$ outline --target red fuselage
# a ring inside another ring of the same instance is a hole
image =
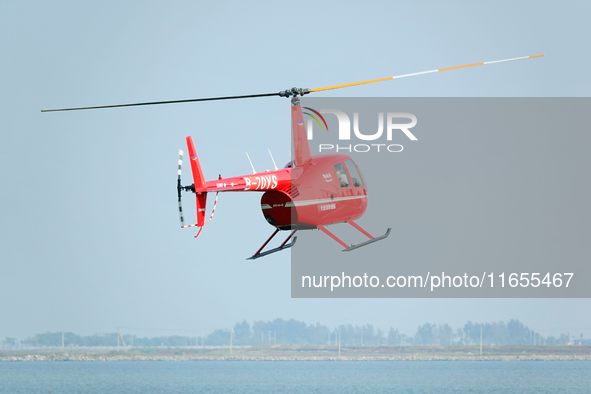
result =
[[[357,219],[363,215],[367,207],[367,193],[365,185],[358,168],[349,156],[341,154],[313,156],[304,166],[292,168],[291,163],[282,169],[206,182],[206,191],[264,191],[261,201],[261,208],[266,221],[281,230],[315,229],[319,225],[327,225]]]
[[[356,219],[362,216],[367,207],[367,194],[365,185],[357,167],[350,157],[342,154],[331,154],[333,155],[313,156],[310,161],[301,167],[289,168],[291,176],[291,184],[289,190],[279,191],[266,191],[261,200],[261,207],[266,220],[274,226],[282,230],[293,229],[312,229],[320,225],[334,224]]]

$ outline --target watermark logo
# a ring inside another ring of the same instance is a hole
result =
[[[326,121],[320,112],[308,107],[304,107],[304,109],[311,111],[321,119],[328,132],[328,126]],[[323,127],[318,118],[312,114],[308,113],[309,112],[304,112],[304,114],[309,116],[315,120],[320,127],[322,129],[324,128]],[[308,133],[308,140],[312,139],[311,135],[312,133],[311,119],[309,119],[309,127],[307,127]]]
[[[361,132],[359,125],[359,112],[353,112],[353,134],[351,131],[351,121],[349,115],[343,111],[335,109],[324,109],[317,111],[308,107],[303,107],[313,113],[304,112],[312,118],[308,119],[306,127],[308,140],[313,140],[314,132],[314,119],[322,131],[326,127],[328,132],[328,126],[326,121],[322,114],[332,114],[336,116],[338,123],[338,137],[339,141],[347,141],[358,140],[366,142],[376,142],[380,140],[392,141],[395,134],[400,132],[412,141],[418,141],[417,137],[409,130],[417,125],[417,117],[411,113],[399,112],[387,112],[384,117],[384,112],[377,113],[377,131],[367,132],[368,131]],[[402,152],[403,146],[399,144],[373,143],[364,143],[360,144],[319,144],[319,151],[321,153],[346,151],[351,152],[364,152],[375,151]]]

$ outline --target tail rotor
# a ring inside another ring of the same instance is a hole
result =
[[[181,228],[188,227],[192,226],[185,226],[184,221],[184,216],[182,206],[182,191],[195,191],[194,185],[188,186],[182,186],[181,181],[182,171],[183,151],[179,149],[178,164],[178,170],[177,187],[178,201],[179,213]]]
[[[184,226],[184,220],[182,206],[181,197],[181,193],[183,189],[181,182],[182,169],[183,151],[179,149],[178,166],[178,177],[177,184],[178,202],[180,219],[181,227]]]
[[[204,225],[212,220],[218,200],[219,192],[216,193],[213,209],[210,218],[206,221],[204,221],[207,192],[202,192],[196,193],[196,188],[194,183],[189,186],[184,186],[181,184],[182,172],[183,150],[179,150],[178,161],[178,166],[177,189],[179,213],[181,228],[199,227],[199,231],[195,237],[196,239],[201,231]],[[189,191],[196,194],[197,210],[197,223],[193,224],[185,225],[182,204],[182,191]],[[190,139],[189,149],[189,153],[193,158],[191,165],[194,180],[198,182],[201,186],[202,191],[205,187],[205,183],[200,166],[196,158],[197,158],[194,147]]]

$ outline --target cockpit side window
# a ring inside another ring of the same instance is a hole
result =
[[[350,159],[346,161],[345,162],[345,163],[350,174],[352,183],[354,187],[363,187],[363,183],[362,178],[354,162]]]
[[[342,164],[344,163],[338,163],[334,166],[336,171],[338,180],[341,187],[349,187],[350,185],[349,179],[344,165]]]

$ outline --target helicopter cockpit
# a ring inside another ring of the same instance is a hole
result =
[[[350,158],[344,162],[337,163],[334,167],[338,177],[340,187],[362,187],[364,186],[362,178],[354,162]]]
[[[343,163],[338,163],[333,167],[335,168],[340,187],[349,187],[350,185],[349,179]]]
[[[351,177],[351,179],[353,187],[364,187],[364,183],[360,173],[357,168],[357,167],[354,162],[350,159],[345,161],[345,164]]]

